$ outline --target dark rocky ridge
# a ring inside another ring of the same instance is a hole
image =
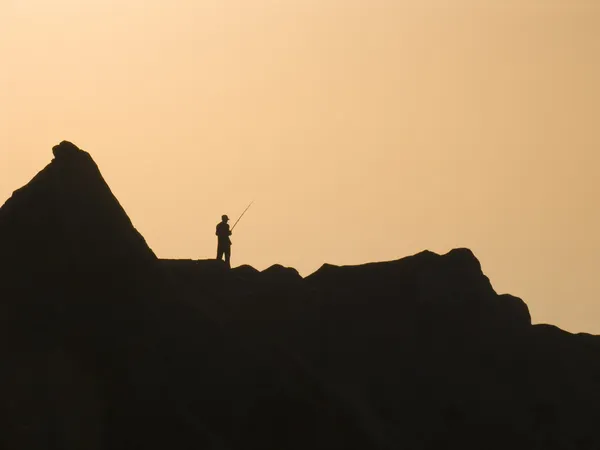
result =
[[[202,448],[219,449],[310,448],[368,448],[374,442],[347,407],[285,355],[273,355],[247,343],[200,311],[169,279],[100,176],[98,169],[88,154],[65,142],[54,149],[55,159],[26,186],[15,193],[0,211],[0,315],[6,336],[0,343],[0,353],[5,367],[0,373],[0,449],[129,449]]]
[[[532,326],[527,305],[516,297],[496,294],[472,252],[459,248],[443,256],[425,252],[395,261],[344,267],[326,265],[304,280],[295,270],[277,265],[260,272],[246,265],[229,271],[218,261],[157,260],[112,194],[90,156],[68,142],[54,148],[55,160],[0,208],[0,315],[5,336],[0,345],[4,368],[0,373],[0,447],[10,449],[208,448],[213,449],[447,449],[600,449],[600,434],[595,427],[600,415],[600,338],[570,334],[551,326]]]

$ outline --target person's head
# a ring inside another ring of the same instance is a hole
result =
[[[229,219],[227,215],[222,215],[222,222],[227,223],[225,222],[229,221]]]

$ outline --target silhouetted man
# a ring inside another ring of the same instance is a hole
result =
[[[225,257],[225,262],[228,268],[230,268],[231,242],[229,237],[232,233],[230,230],[228,222],[229,219],[227,215],[223,215],[222,220],[216,227],[216,234],[218,237],[217,260],[222,260],[223,256]]]

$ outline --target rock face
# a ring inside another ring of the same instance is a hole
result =
[[[0,375],[0,448],[11,449],[229,449],[382,448],[357,421],[350,408],[332,394],[291,357],[256,348],[200,310],[189,293],[182,291],[155,257],[108,188],[90,155],[65,142],[54,148],[55,159],[27,185],[15,193],[0,210],[0,319],[4,337],[0,342],[0,355],[3,365]]]
[[[0,208],[0,316],[5,337],[0,343],[0,425],[0,448],[13,449],[275,449],[507,449],[600,449],[597,423],[600,418],[600,338],[588,335],[572,335],[550,326],[532,326],[527,304],[513,296],[496,294],[471,250],[459,248],[441,256],[429,251],[395,261],[342,267],[326,265],[304,280],[295,270],[277,264],[261,272],[247,265],[229,271],[221,261],[157,260],[108,188],[90,155],[65,141],[53,149],[55,160]]]
[[[30,270],[34,265],[44,270],[61,270],[74,263],[103,266],[107,261],[111,264],[127,265],[131,263],[150,262],[156,258],[140,234],[134,229],[130,220],[104,180],[97,166],[88,153],[77,148],[74,144],[65,141],[53,148],[55,159],[27,185],[15,192],[0,210],[0,259],[10,265],[22,264]]]

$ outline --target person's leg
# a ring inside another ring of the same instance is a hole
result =
[[[220,246],[218,246],[217,251],[217,255],[216,259],[218,260],[222,260],[223,259],[224,249]]]
[[[231,249],[232,248],[228,247],[224,250],[225,260],[225,262],[228,268],[231,268],[230,259],[231,253]]]

